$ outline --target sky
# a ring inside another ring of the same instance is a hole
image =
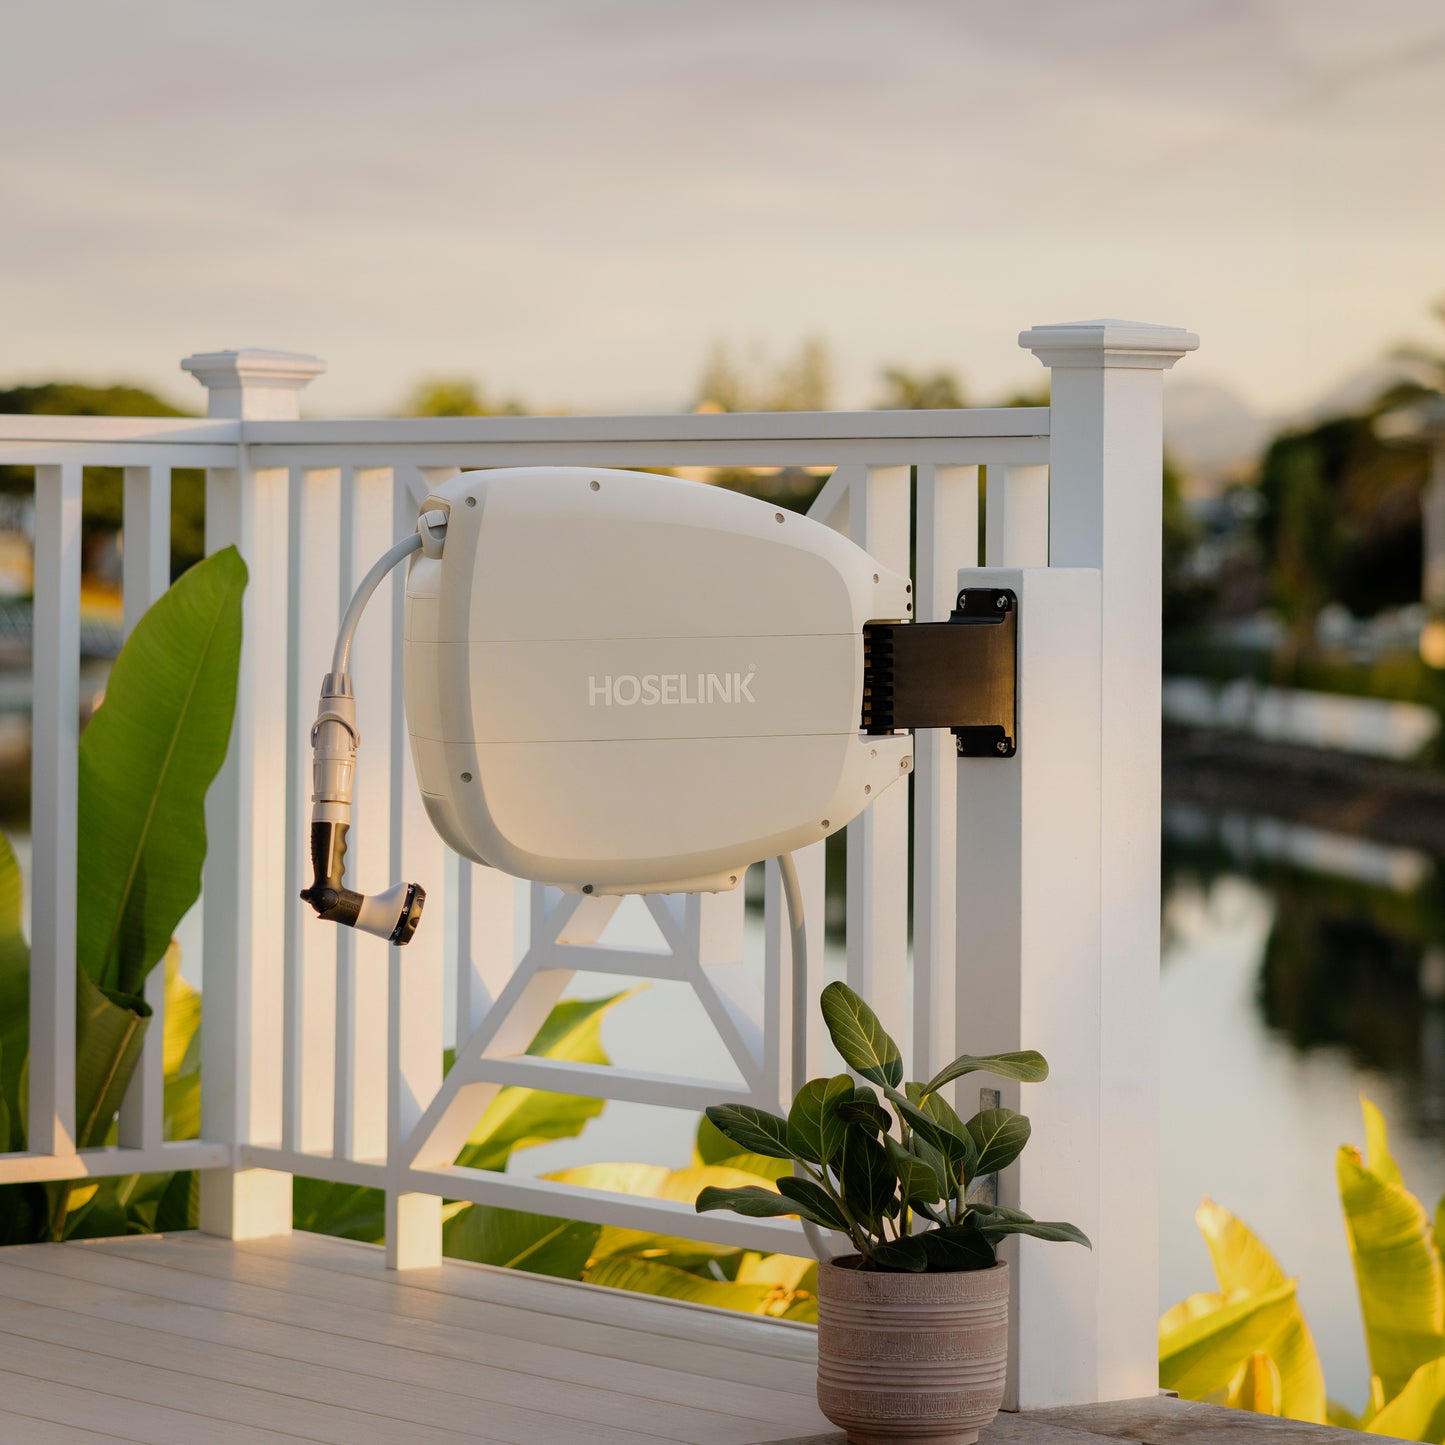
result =
[[[1445,343],[1427,308],[1445,294],[1445,11],[1436,0],[866,0],[512,0],[183,0],[52,0],[9,8],[0,52],[0,386],[57,378],[137,382],[199,408],[200,389],[177,369],[187,353],[252,344],[313,353],[330,367],[305,395],[308,415],[393,412],[419,377],[463,374],[537,407],[614,412],[685,407],[713,342],[790,353],[808,334],[824,337],[837,365],[836,405],[869,405],[884,365],[957,370],[971,399],[985,403],[1042,377],[1016,335],[1030,325],[1108,315],[1191,327],[1203,344],[1174,374],[1229,387],[1261,412],[1299,410],[1404,339]]]

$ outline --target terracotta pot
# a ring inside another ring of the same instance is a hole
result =
[[[845,1430],[852,1445],[972,1445],[1002,1403],[1007,1359],[1009,1274],[1004,1261],[986,1270],[950,1273],[891,1273],[860,1270],[857,1255],[819,1264],[817,1400],[826,1418]]]

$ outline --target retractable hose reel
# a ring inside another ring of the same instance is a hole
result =
[[[361,612],[386,573],[409,557],[403,650],[405,707],[416,774],[428,815],[444,842],[468,859],[518,876],[590,894],[731,890],[751,863],[779,856],[798,958],[804,943],[792,851],[840,829],[912,768],[912,727],[950,727],[962,755],[1010,757],[1015,749],[1016,599],[1000,588],[966,588],[947,623],[914,623],[912,584],[827,526],[725,489],[643,473],[572,467],[461,472],[426,497],[415,534],[394,545],[368,572],[344,616],[313,731],[314,783],[311,837],[314,883],[301,894],[322,917],[405,945],[421,918],[425,890],[407,882],[368,896],[345,886],[345,853],[358,742],[349,654]]]

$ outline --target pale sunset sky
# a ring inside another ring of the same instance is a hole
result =
[[[203,397],[176,365],[189,352],[255,344],[320,354],[331,369],[306,395],[310,415],[392,411],[424,374],[472,374],[497,393],[570,410],[671,410],[687,404],[713,339],[785,353],[811,333],[826,339],[838,366],[837,405],[868,405],[882,365],[955,368],[979,402],[1042,377],[1015,337],[1031,324],[1109,315],[1192,327],[1204,345],[1177,373],[1230,387],[1261,411],[1298,409],[1407,338],[1445,344],[1426,307],[1445,294],[1445,14],[1439,0],[888,0],[534,0],[183,0],[52,0],[8,9],[0,56],[0,386],[57,378],[139,382],[196,408]]]

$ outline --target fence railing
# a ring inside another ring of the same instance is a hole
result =
[[[355,649],[361,751],[350,872],[366,883],[415,876],[428,887],[427,919],[407,949],[314,922],[300,901],[310,782],[307,731],[343,604],[369,563],[412,526],[428,486],[462,468],[561,464],[662,467],[808,466],[829,472],[811,512],[914,580],[920,621],[948,615],[964,568],[1002,569],[1020,594],[1020,748],[1014,760],[957,760],[948,734],[917,734],[912,787],[891,787],[847,831],[846,976],[901,1038],[922,1078],[959,1051],[1041,1047],[1055,1064],[1054,1080],[1028,1098],[1037,1140],[1002,1187],[1036,1213],[1073,1218],[1096,1240],[1096,1251],[1025,1252],[1015,1263],[1018,1398],[1036,1404],[1148,1393],[1154,1384],[1156,1063],[1161,371],[1196,343],[1187,332],[1109,322],[1039,329],[1022,338],[1053,371],[1053,407],[881,413],[299,421],[298,393],[320,364],[275,353],[218,353],[186,363],[211,390],[210,421],[0,417],[0,463],[35,467],[36,503],[30,1152],[0,1157],[0,1181],[200,1168],[203,1229],[239,1238],[289,1230],[293,1175],[373,1186],[386,1192],[388,1261],[400,1268],[439,1261],[444,1197],[769,1250],[803,1250],[796,1224],[696,1215],[690,1204],[584,1190],[554,1181],[455,1167],[457,1151],[497,1090],[509,1084],[684,1109],[733,1098],[776,1110],[825,1060],[818,1016],[792,1017],[789,947],[775,865],[766,865],[762,959],[746,958],[743,893],[647,898],[662,948],[630,949],[604,937],[618,903],[523,884],[450,856],[428,824],[414,780],[401,703],[402,581],[398,573],[364,619]],[[206,467],[207,550],[235,543],[251,568],[231,752],[208,797],[204,899],[201,1140],[164,1139],[159,1027],[152,1027],[113,1149],[76,1151],[73,1142],[80,517],[82,468],[124,466],[126,627],[166,585],[171,470]],[[576,971],[687,983],[735,1067],[734,1079],[697,1079],[555,1061],[524,1050]],[[821,988],[825,866],[821,842],[797,855],[810,937],[808,998]],[[1059,1332],[1084,1329],[1092,1343],[1060,1360]]]

